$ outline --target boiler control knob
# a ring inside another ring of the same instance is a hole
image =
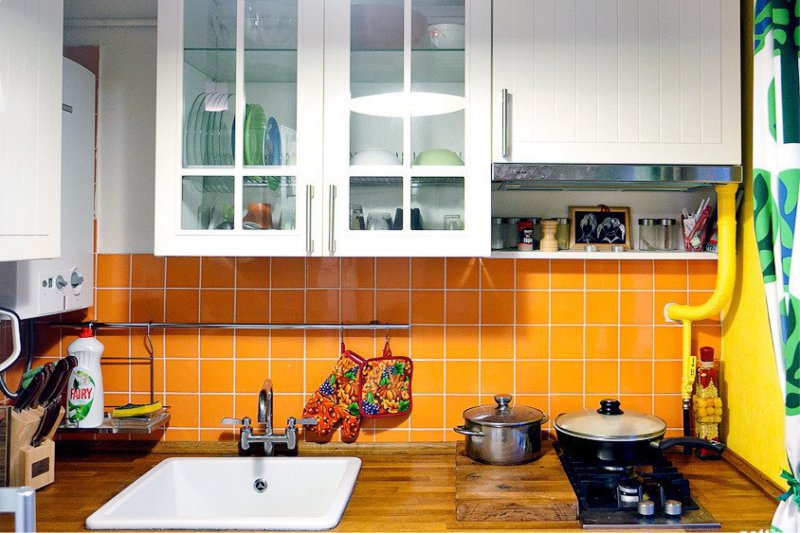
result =
[[[670,516],[680,516],[682,513],[682,503],[677,500],[666,500],[664,503],[664,511],[665,515]]]
[[[68,285],[68,284],[62,275],[58,275],[56,279],[56,289],[61,290]]]
[[[642,500],[638,502],[638,506],[637,510],[640,515],[647,517],[653,516],[655,513],[655,503],[651,500]]]
[[[73,289],[77,288],[84,283],[84,277],[79,274],[77,270],[73,270],[71,274],[70,284]]]

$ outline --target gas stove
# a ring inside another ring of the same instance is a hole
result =
[[[648,459],[634,465],[604,465],[576,458],[566,453],[555,443],[560,460],[579,501],[579,516],[583,529],[646,529],[671,528],[697,529],[704,528],[720,528],[720,523],[691,497],[689,482],[670,461],[662,456]]]

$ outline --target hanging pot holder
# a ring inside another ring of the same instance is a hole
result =
[[[411,412],[412,404],[412,382],[413,364],[410,358],[401,356],[393,356],[387,339],[383,352],[383,356],[366,360],[360,368],[360,383],[359,394],[362,418],[381,418],[407,415]]]

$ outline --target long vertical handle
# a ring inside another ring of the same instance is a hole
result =
[[[336,185],[329,185],[329,208],[328,212],[329,216],[328,227],[329,234],[328,235],[328,250],[331,255],[335,252],[334,229],[334,223],[335,219],[334,215],[335,209]]]
[[[508,130],[509,116],[509,93],[508,89],[502,89],[501,112],[501,121],[502,119],[501,130],[502,157],[507,158],[510,152],[509,147],[509,134]]]
[[[312,226],[312,200],[314,191],[312,185],[308,184],[306,186],[306,238],[305,249],[308,254],[313,254]]]

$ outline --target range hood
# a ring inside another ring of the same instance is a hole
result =
[[[568,164],[494,163],[492,171],[493,188],[501,190],[566,190],[573,189],[596,190],[668,190],[683,191],[723,184],[742,183],[742,168],[737,166],[616,165],[610,164],[590,165]]]

